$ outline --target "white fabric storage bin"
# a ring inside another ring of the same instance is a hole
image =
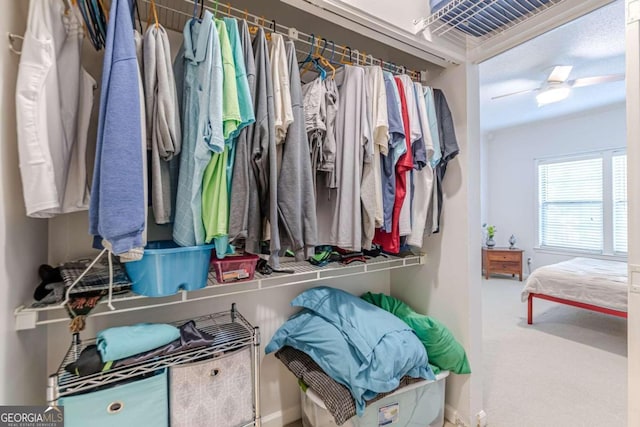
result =
[[[172,367],[170,371],[170,418],[172,427],[235,427],[242,426],[252,423],[254,415],[253,397],[252,362],[250,346],[216,358],[194,363]]]
[[[402,388],[388,396],[368,405],[362,417],[355,416],[348,420],[342,427],[379,427],[383,426],[406,427],[443,427],[444,420],[445,379],[449,375],[449,371],[443,371],[436,376],[436,381],[421,381]],[[327,409],[320,397],[309,387],[306,393],[301,391],[302,420],[304,427],[333,427],[337,426],[332,415]]]

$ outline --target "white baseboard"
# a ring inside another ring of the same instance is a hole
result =
[[[469,420],[465,420],[458,412],[455,408],[445,403],[445,419],[457,427],[471,427]]]
[[[449,405],[445,404],[445,419],[457,427],[487,427],[488,424],[486,411],[482,410],[477,413],[475,417],[475,421],[466,419],[455,409]]]
[[[281,427],[298,420],[301,419],[301,408],[299,406],[286,409],[282,411],[279,411],[262,416],[262,427]]]

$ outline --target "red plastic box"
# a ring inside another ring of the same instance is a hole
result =
[[[256,255],[251,254],[239,255],[229,255],[222,259],[217,259],[214,253],[211,262],[215,270],[217,282],[221,284],[235,282],[248,281],[253,279],[257,262],[260,258]]]

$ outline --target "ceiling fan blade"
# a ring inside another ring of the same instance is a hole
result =
[[[610,75],[606,75],[590,77],[581,78],[573,80],[568,82],[572,87],[582,87],[617,81],[625,79],[625,74],[612,74]]]
[[[555,66],[548,77],[547,81],[552,82],[563,82],[567,80],[571,71],[574,66]]]
[[[527,93],[536,92],[540,90],[541,89],[539,86],[538,88],[528,89],[509,93],[491,97],[491,100],[494,100],[506,97]]]

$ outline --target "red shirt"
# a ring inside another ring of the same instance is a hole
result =
[[[400,249],[400,243],[399,220],[403,203],[407,193],[407,187],[406,172],[413,168],[413,160],[410,137],[410,126],[409,117],[406,99],[404,92],[404,86],[399,78],[395,76],[395,81],[399,91],[405,135],[405,142],[408,150],[400,157],[395,167],[396,188],[392,218],[392,226],[391,233],[387,233],[381,229],[377,229],[374,239],[374,243],[381,245],[383,250],[390,253],[399,253]]]

